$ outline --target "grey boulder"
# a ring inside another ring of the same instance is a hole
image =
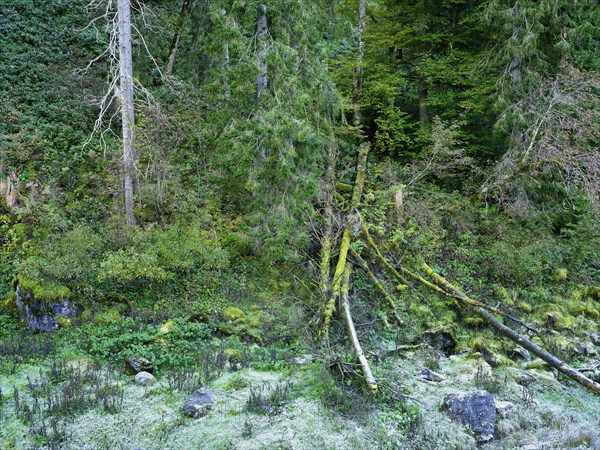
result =
[[[496,406],[492,395],[485,391],[480,390],[471,392],[461,392],[447,395],[444,399],[443,403],[443,407],[448,413],[452,419],[470,427],[478,442],[485,442],[493,439],[496,419]]]
[[[435,382],[441,382],[445,380],[445,378],[441,375],[427,368],[424,367],[419,370],[418,377],[419,377],[425,380]]]
[[[153,373],[154,369],[154,365],[147,359],[136,354],[132,354],[127,360],[127,364],[126,367],[127,371],[135,375],[140,372],[144,372]]]
[[[189,396],[183,407],[183,411],[184,415],[196,419],[205,416],[209,411],[213,409],[216,402],[216,398],[213,392],[205,388],[201,388]]]
[[[155,384],[157,380],[156,379],[152,374],[144,371],[143,371],[136,374],[135,377],[136,384],[142,386],[151,386]]]

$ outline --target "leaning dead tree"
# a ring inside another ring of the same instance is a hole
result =
[[[328,160],[328,167],[326,173],[329,189],[327,193],[325,211],[325,222],[326,228],[322,244],[321,265],[321,292],[323,296],[327,295],[322,316],[321,335],[325,344],[329,347],[329,329],[338,304],[341,305],[343,319],[346,326],[349,338],[358,359],[368,388],[374,393],[378,391],[378,386],[358,338],[351,312],[350,295],[350,281],[353,266],[348,257],[351,250],[352,235],[359,219],[358,209],[360,205],[366,176],[367,157],[370,149],[370,144],[362,139],[357,157],[355,183],[352,189],[352,195],[338,252],[338,257],[333,276],[329,280],[329,266],[331,258],[332,241],[331,230],[333,192],[333,176],[335,165],[334,149],[329,149]],[[359,5],[358,48],[353,84],[353,124],[357,129],[362,125],[360,103],[362,91],[364,55],[364,38],[366,19],[366,11],[365,0],[360,0]]]
[[[362,239],[364,239],[365,247],[370,248],[376,258],[389,272],[396,282],[401,282],[400,286],[413,287],[406,277],[421,285],[441,295],[455,300],[478,316],[494,330],[535,355],[552,367],[595,393],[600,394],[600,384],[591,379],[571,366],[532,341],[523,334],[518,333],[498,319],[495,315],[500,315],[506,320],[513,322],[529,331],[538,334],[537,330],[502,310],[485,304],[471,298],[461,289],[436,272],[426,263],[421,261],[420,266],[425,275],[421,276],[406,267],[392,263],[383,254],[370,234],[366,223],[362,221]],[[395,315],[395,306],[392,296],[375,277],[362,257],[353,251],[354,259],[360,263],[384,295]]]

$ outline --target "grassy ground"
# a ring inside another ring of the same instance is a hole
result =
[[[239,346],[245,358],[221,348],[188,369],[174,368],[157,371],[158,383],[150,387],[136,386],[133,376],[123,372],[120,367],[99,362],[65,344],[66,334],[41,336],[30,342],[33,351],[26,361],[11,353],[5,339],[0,369],[1,407],[0,449],[58,448],[70,449],[369,449],[467,449],[476,447],[475,439],[467,428],[451,421],[440,408],[443,397],[449,393],[465,390],[484,389],[492,393],[496,401],[511,401],[516,407],[506,417],[497,419],[495,439],[480,447],[487,450],[527,448],[548,449],[600,448],[600,399],[579,386],[560,378],[536,361],[492,368],[484,361],[466,353],[447,357],[422,349],[383,358],[374,368],[381,385],[381,395],[372,398],[361,391],[361,383],[347,363],[332,361],[326,362],[317,354],[296,356],[291,347],[286,354],[252,345]],[[216,408],[205,417],[196,420],[185,417],[180,410],[188,395],[202,384],[213,390],[218,400]],[[446,378],[441,383],[426,381],[416,376],[422,366],[428,366]],[[56,356],[43,356],[47,349]]]

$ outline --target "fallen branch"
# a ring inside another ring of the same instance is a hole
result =
[[[485,320],[495,329],[522,347],[536,355],[552,367],[558,370],[569,377],[600,395],[600,384],[592,380],[534,343],[505,325],[496,318],[492,313],[478,305],[478,303],[468,298],[462,291],[436,272],[424,262],[422,265],[427,274],[446,290],[455,294],[458,299],[475,311],[475,313]]]
[[[350,250],[354,259],[356,260],[367,273],[371,279],[374,284],[382,294],[386,300],[391,310],[394,319],[399,326],[401,326],[404,324],[402,320],[398,314],[396,305],[391,295],[385,288],[370,269],[368,265],[364,259],[352,248]]]
[[[344,269],[344,280],[341,287],[341,304],[343,311],[343,315],[351,342],[357,355],[364,375],[365,381],[369,389],[374,393],[378,393],[378,388],[377,383],[373,375],[366,357],[359,341],[350,310],[349,293],[349,283],[352,266],[349,262]]]
[[[367,226],[364,221],[362,224],[362,230],[367,242],[375,252],[379,259],[402,284],[408,286],[409,282],[393,267],[382,254],[374,241],[370,235]]]

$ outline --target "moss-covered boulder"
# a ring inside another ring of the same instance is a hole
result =
[[[32,281],[23,276],[17,276],[14,281],[15,295],[15,304],[18,310],[20,321],[26,322],[28,330],[32,332],[51,332],[56,330],[62,325],[70,323],[71,319],[79,317],[82,312],[81,306],[72,304],[68,301],[69,289],[65,287],[51,284],[44,284]]]
[[[457,345],[457,342],[453,329],[445,327],[447,328],[437,328],[425,331],[421,336],[421,340],[432,347],[448,356],[453,354]]]
[[[233,307],[227,307],[223,312],[223,320],[227,321],[228,322],[242,322],[245,317],[245,313],[241,310],[239,308]]]

